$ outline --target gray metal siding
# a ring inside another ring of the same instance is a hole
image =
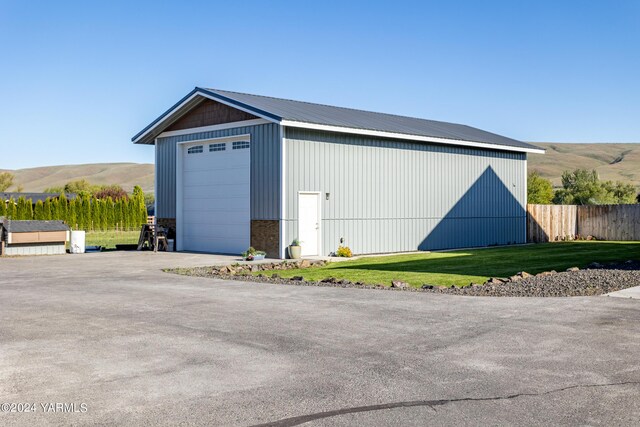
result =
[[[205,132],[201,132],[158,139],[156,146],[157,153],[156,168],[157,183],[156,188],[157,218],[176,218],[176,145],[179,142],[247,134],[251,134],[251,218],[263,220],[279,220],[280,206],[280,130],[278,124],[263,124],[259,125]]]
[[[405,141],[285,128],[285,192],[285,241],[289,242],[297,236],[298,191],[321,191],[323,256],[337,249],[341,236],[356,254],[453,248],[515,243],[524,243],[526,222],[526,155],[521,153],[424,144]],[[325,193],[330,193],[329,200],[325,200]]]

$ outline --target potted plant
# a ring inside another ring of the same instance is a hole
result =
[[[257,250],[253,247],[249,247],[246,251],[242,253],[242,255],[243,259],[247,261],[258,260],[262,260],[266,257],[266,252]]]
[[[289,257],[292,259],[300,259],[301,257],[301,247],[300,243],[301,243],[298,238],[294,238],[292,242],[288,248],[289,253]]]

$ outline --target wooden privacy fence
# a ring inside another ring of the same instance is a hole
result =
[[[540,205],[528,204],[527,209],[527,242],[543,242],[573,239],[578,235],[583,237],[592,236],[600,240],[640,240],[640,204],[634,205],[590,205],[586,206],[564,205]]]

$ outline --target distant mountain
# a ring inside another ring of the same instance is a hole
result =
[[[595,169],[602,180],[624,181],[640,188],[640,143],[531,143],[547,150],[546,154],[528,154],[528,165],[529,171],[537,170],[543,177],[550,178],[555,186],[561,186],[561,175],[564,170],[587,169]]]
[[[94,164],[49,166],[12,170],[7,170],[15,175],[15,183],[23,186],[25,192],[40,192],[49,187],[64,186],[67,182],[81,179],[85,179],[93,184],[119,184],[127,191],[131,192],[135,185],[140,185],[145,192],[152,192],[154,188],[154,164],[124,163],[97,163]],[[15,185],[8,191],[16,191]]]

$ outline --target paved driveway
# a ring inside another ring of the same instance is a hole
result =
[[[211,258],[205,255],[131,253],[125,254],[95,254],[0,260],[0,402],[36,402],[36,413],[0,413],[0,425],[70,424],[185,425],[250,425],[284,420],[279,425],[294,425],[308,420],[308,425],[489,425],[576,424],[637,425],[640,421],[640,301],[604,297],[551,299],[496,299],[396,292],[257,284],[175,276],[158,271],[161,266],[208,264]],[[76,403],[76,413],[45,413],[40,403]]]

